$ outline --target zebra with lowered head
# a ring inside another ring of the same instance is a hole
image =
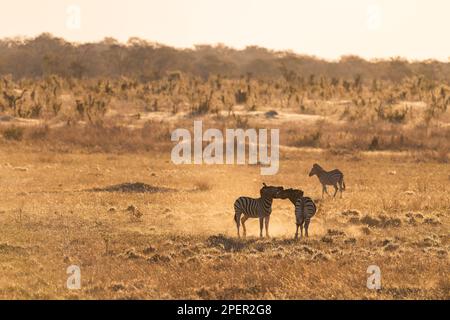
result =
[[[298,199],[295,205],[295,209],[296,223],[297,226],[295,238],[296,240],[298,237],[298,230],[300,227],[301,233],[301,237],[303,237],[303,224],[305,229],[305,236],[308,237],[308,230],[311,218],[314,216],[317,211],[317,207],[312,199],[308,197],[303,197]]]
[[[330,171],[326,171],[318,164],[314,164],[309,174],[310,177],[316,175],[322,185],[322,199],[326,192],[329,196],[326,186],[331,184],[335,188],[335,192],[333,197],[335,197],[339,189],[342,199],[342,193],[346,188],[344,180],[344,175],[340,170],[336,169]]]
[[[312,199],[308,197],[303,197],[304,193],[302,190],[294,189],[285,189],[278,194],[277,198],[284,199],[288,199],[294,204],[295,208],[296,226],[297,226],[296,230],[295,239],[298,239],[298,232],[300,227],[301,233],[301,237],[303,237],[303,226],[305,229],[305,234],[308,238],[308,230],[311,218],[315,215],[317,211],[317,207]]]
[[[273,199],[277,197],[278,193],[283,190],[283,187],[268,186],[263,182],[263,187],[260,191],[260,198],[256,199],[247,197],[240,197],[235,201],[234,206],[235,213],[234,218],[237,228],[238,237],[240,237],[240,223],[242,223],[244,238],[246,235],[246,231],[245,222],[250,218],[259,218],[260,226],[260,237],[263,237],[263,225],[265,224],[266,237],[270,237],[268,231]]]

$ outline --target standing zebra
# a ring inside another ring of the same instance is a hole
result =
[[[305,228],[305,234],[308,238],[308,229],[311,218],[316,214],[317,210],[316,206],[312,199],[308,197],[303,197],[304,193],[302,190],[294,189],[285,189],[278,194],[277,198],[284,199],[289,199],[293,203],[295,207],[296,225],[297,226],[296,230],[295,239],[298,239],[298,232],[299,226],[301,229],[301,238],[303,235],[303,225]]]
[[[326,172],[319,164],[314,164],[309,174],[310,177],[316,175],[323,187],[322,192],[322,199],[326,192],[329,196],[326,186],[331,184],[335,189],[334,198],[339,190],[342,198],[342,193],[346,188],[344,180],[344,175],[340,170],[336,169]],[[338,187],[339,184],[339,188]]]
[[[263,225],[265,222],[266,237],[270,237],[268,231],[273,199],[277,196],[279,192],[283,190],[283,187],[268,186],[263,182],[263,187],[260,191],[260,198],[256,199],[247,197],[240,197],[235,201],[234,206],[235,213],[234,217],[237,227],[238,238],[240,235],[240,223],[242,223],[244,238],[246,235],[246,231],[245,222],[250,218],[259,218],[260,226],[260,237],[263,237]]]
[[[303,237],[303,223],[305,230],[305,236],[308,237],[308,230],[311,218],[314,216],[317,210],[316,206],[314,202],[311,198],[307,197],[303,197],[298,199],[295,205],[295,211],[297,228],[296,231],[295,239],[298,239],[298,230],[300,226],[301,232],[301,237]]]

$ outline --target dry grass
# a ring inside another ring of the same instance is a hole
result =
[[[264,178],[266,183],[302,188],[306,194],[316,199],[320,197],[320,187],[316,179],[306,177],[311,163],[320,162],[327,168],[338,167],[346,174],[347,190],[343,199],[318,201],[320,210],[310,225],[310,238],[296,242],[292,239],[295,231],[293,209],[289,201],[275,200],[271,222],[272,239],[258,239],[258,221],[248,221],[249,239],[241,240],[236,239],[233,218],[233,201],[240,195],[257,196],[262,180],[257,166],[175,166],[170,163],[170,152],[154,152],[120,153],[72,151],[64,153],[51,151],[41,146],[7,142],[0,146],[0,190],[2,197],[0,208],[0,266],[2,273],[0,280],[0,298],[44,299],[48,298],[115,299],[164,299],[168,298],[217,299],[307,299],[311,298],[430,299],[449,299],[450,197],[448,165],[436,162],[418,162],[409,157],[402,158],[386,155],[359,154],[357,159],[348,155],[327,155],[321,151],[282,150],[280,174]],[[132,181],[141,181],[152,187],[165,188],[171,192],[127,192],[122,189],[104,189]],[[382,291],[374,292],[366,289],[367,267],[373,264],[380,266],[382,273]],[[81,266],[82,290],[72,291],[66,288],[67,268],[73,264]]]
[[[208,191],[212,189],[212,187],[210,183],[206,181],[196,181],[195,184],[195,189],[199,191]]]

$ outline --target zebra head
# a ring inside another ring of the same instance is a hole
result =
[[[285,189],[278,193],[277,198],[280,199],[287,199],[296,200],[302,197],[303,197],[304,193],[303,190],[295,189]]]
[[[316,175],[321,171],[323,170],[321,166],[316,163],[315,163],[312,168],[309,174],[310,177]]]
[[[263,188],[260,189],[260,193],[261,197],[266,198],[270,198],[272,199],[278,196],[279,193],[284,189],[283,187],[275,186],[267,186],[264,182],[263,184]]]

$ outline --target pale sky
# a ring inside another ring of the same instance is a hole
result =
[[[134,36],[177,47],[191,47],[195,44],[214,44],[221,43],[236,48],[243,48],[248,45],[256,45],[278,50],[292,50],[297,53],[314,55],[329,59],[336,59],[343,55],[354,54],[367,58],[381,58],[400,56],[410,59],[424,59],[433,58],[448,62],[450,57],[450,1],[446,0],[157,0],[0,0],[0,37],[35,36],[43,32],[48,32],[72,41],[84,42],[101,40],[105,37],[113,37],[123,42]],[[79,20],[76,9],[69,9],[73,5],[80,9]]]

